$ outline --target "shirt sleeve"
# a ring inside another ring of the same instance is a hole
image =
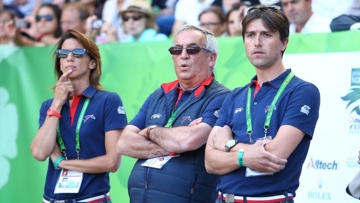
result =
[[[317,121],[319,117],[320,99],[320,94],[318,88],[312,84],[308,83],[306,85],[302,85],[295,89],[291,97],[286,110],[284,118],[281,125],[290,125],[297,128],[303,132],[311,138],[313,135]]]
[[[107,98],[106,102],[105,103],[105,130],[106,132],[111,130],[118,129],[124,129],[127,124],[127,119],[125,109],[123,105],[122,101],[119,95],[115,93],[111,93]]]
[[[146,120],[147,111],[149,107],[151,99],[150,100],[150,95],[146,100],[137,114],[130,122],[129,124],[133,125],[139,128],[139,129],[143,129],[145,128]]]
[[[223,102],[221,107],[219,111],[219,117],[216,122],[215,125],[215,126],[219,126],[222,127],[228,124],[228,109],[230,109],[230,104],[232,92],[228,93],[224,99],[223,97]]]
[[[204,111],[201,115],[202,119],[202,122],[206,123],[212,127],[213,127],[217,120],[219,116],[219,111],[221,107],[224,100],[228,93],[224,93],[215,97],[207,106]]]

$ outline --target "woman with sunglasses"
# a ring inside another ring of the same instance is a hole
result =
[[[56,202],[75,202],[112,203],[109,194],[110,187],[109,172],[116,172],[120,164],[120,156],[115,151],[117,141],[123,129],[127,124],[127,120],[124,107],[118,94],[103,90],[100,83],[101,69],[101,61],[99,49],[92,40],[80,32],[70,29],[61,36],[56,46],[54,70],[58,80],[53,88],[54,92],[54,97],[43,102],[40,109],[39,123],[40,127],[33,140],[30,148],[34,158],[40,161],[44,161],[49,158],[43,199],[43,203]]]
[[[0,45],[15,45],[14,39],[16,32],[16,28],[14,25],[15,13],[10,10],[4,9],[0,9]]]
[[[55,45],[58,41],[59,38],[62,34],[61,26],[60,21],[61,15],[61,11],[57,5],[51,4],[42,4],[37,11],[35,18],[31,17],[26,17],[26,20],[29,22],[30,26],[29,28],[22,28],[22,31],[29,35],[33,39],[34,43],[39,42],[44,45]]]
[[[133,0],[125,10],[119,12],[120,17],[121,15],[122,21],[122,25],[124,29],[125,33],[131,35],[129,38],[120,42],[133,42],[140,41],[138,42],[153,41],[164,41],[169,39],[165,34],[157,33],[157,26],[155,22],[155,17],[153,13],[150,5],[147,1],[139,0]]]

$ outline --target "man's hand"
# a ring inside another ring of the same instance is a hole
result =
[[[225,146],[228,141],[232,139],[233,139],[233,135],[230,127],[226,125],[223,127],[218,129],[214,134],[213,138],[213,142],[212,144],[214,148],[218,150],[225,151]]]
[[[287,159],[282,159],[270,153],[265,150],[264,145],[271,141],[272,140],[260,140],[255,143],[256,144],[250,145],[248,146],[244,152],[243,157],[244,162],[245,166],[253,170],[264,172],[278,172],[283,169],[285,168],[285,164],[287,163]]]

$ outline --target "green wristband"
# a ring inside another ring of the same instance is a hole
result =
[[[243,158],[244,150],[245,149],[240,149],[238,152],[238,165],[242,167],[244,167],[245,166]]]
[[[61,169],[59,168],[58,167],[59,163],[64,160],[66,159],[62,156],[60,156],[55,160],[54,164],[54,168],[57,170]]]

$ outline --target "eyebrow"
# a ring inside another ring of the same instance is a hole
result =
[[[200,46],[199,45],[195,43],[191,43],[187,45],[185,46],[187,47],[196,46]],[[177,47],[184,47],[182,45],[176,44],[176,45],[173,46]]]

